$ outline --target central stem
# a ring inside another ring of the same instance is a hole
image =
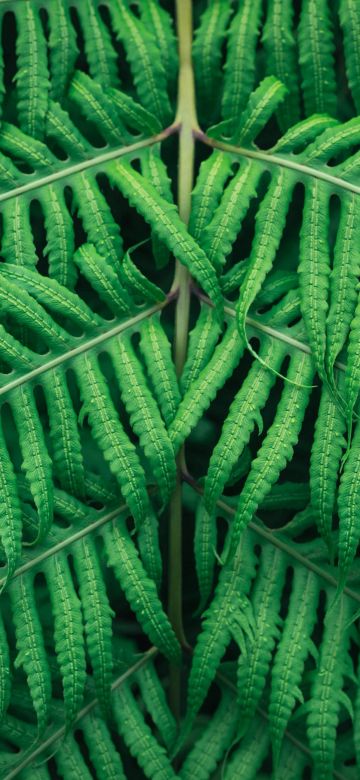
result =
[[[180,125],[179,140],[178,207],[180,216],[187,226],[189,220],[194,171],[194,130],[198,129],[196,113],[194,78],[191,58],[192,38],[192,13],[191,0],[176,0],[177,25],[179,46],[179,63],[178,108],[175,122]],[[183,448],[177,457],[177,480],[170,507],[169,550],[169,576],[168,609],[169,618],[180,642],[183,646],[187,645],[183,627],[182,606],[182,522],[181,475],[185,462]],[[173,286],[178,292],[175,320],[174,357],[177,375],[181,375],[186,358],[189,326],[190,294],[190,273],[177,260]],[[177,720],[180,715],[180,699],[181,681],[179,668],[170,666],[170,705]]]

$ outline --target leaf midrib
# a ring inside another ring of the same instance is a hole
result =
[[[259,150],[251,150],[244,147],[240,147],[216,140],[209,137],[205,133],[194,131],[197,138],[205,144],[212,148],[251,159],[258,160],[267,164],[287,168],[301,174],[301,177],[308,177],[317,178],[322,180],[329,184],[333,189],[344,189],[360,195],[360,186],[335,176],[320,168],[312,167],[291,159],[290,157],[283,157],[280,155],[269,154],[268,152]]]

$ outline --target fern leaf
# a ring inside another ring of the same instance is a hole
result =
[[[145,483],[145,477],[134,446],[124,431],[112,402],[105,379],[100,370],[96,357],[88,352],[74,361],[74,366],[79,385],[81,397],[84,404],[83,413],[88,415],[90,425],[93,435],[104,455],[105,460],[109,463],[110,469],[117,481],[122,494],[134,517],[137,525],[141,525],[142,519],[151,511]]]
[[[141,169],[142,175],[150,181],[164,199],[170,203],[174,202],[171,188],[171,183],[168,177],[167,169],[161,157],[159,146],[153,146],[142,152],[141,159]],[[160,269],[166,266],[169,261],[169,249],[158,237],[152,230],[152,251],[154,256],[156,267]]]
[[[197,96],[201,114],[206,116],[209,121],[216,117],[218,97],[220,93],[222,48],[227,26],[231,12],[231,5],[229,0],[211,0],[201,17],[200,23],[196,31],[193,46],[193,58],[196,82]]]
[[[80,602],[75,589],[67,559],[63,552],[59,552],[46,559],[42,566],[46,578],[54,620],[54,643],[62,681],[65,712],[65,721],[66,729],[69,730],[82,704],[86,673],[82,616]]]
[[[217,765],[231,742],[235,731],[238,714],[238,706],[234,694],[224,688],[220,703],[211,719],[201,735],[196,741],[181,767],[180,776],[183,780],[208,780],[212,777]]]
[[[76,268],[73,262],[74,244],[74,232],[72,220],[67,209],[63,193],[61,189],[53,185],[48,185],[46,189],[46,198],[40,199],[45,219],[45,227],[47,238],[47,243],[45,249],[45,254],[48,259],[50,277],[55,279],[62,285],[73,290],[76,282]]]
[[[15,285],[12,281],[3,274],[1,279],[0,294],[0,318],[9,313],[20,324],[33,331],[52,348],[56,351],[68,351],[70,338],[69,334],[65,332],[29,294],[23,289],[19,285]]]
[[[254,637],[248,642],[246,652],[239,657],[237,679],[239,710],[239,719],[238,736],[244,735],[249,728],[263,692],[274,646],[279,634],[281,599],[286,570],[286,562],[282,551],[272,546],[266,546],[262,551],[259,568],[251,599],[255,620]]]
[[[174,447],[175,452],[177,452],[190,432],[195,426],[216,395],[218,391],[232,373],[239,361],[244,350],[244,346],[238,335],[235,324],[231,322],[220,344],[216,347],[212,357],[185,394],[180,404],[175,418],[169,429],[170,439]]]
[[[43,276],[36,271],[21,267],[17,267],[4,265],[0,265],[0,272],[1,276],[5,276],[20,285],[45,307],[57,314],[74,322],[80,328],[87,332],[92,331],[96,327],[103,324],[103,320],[95,314],[84,302],[78,295],[69,290],[54,279]]]
[[[46,117],[46,135],[51,138],[54,138],[59,145],[68,156],[74,160],[81,160],[92,154],[92,148],[88,141],[83,137],[77,128],[71,121],[67,112],[62,108],[58,102],[49,100],[49,108]]]
[[[122,123],[126,126],[145,134],[155,135],[161,131],[161,125],[157,117],[148,111],[139,103],[125,93],[117,89],[107,89],[107,94],[116,108],[116,111]],[[149,154],[156,151],[154,147],[148,149]]]
[[[121,145],[129,140],[129,136],[118,113],[115,108],[112,100],[103,89],[103,85],[92,79],[81,71],[77,71],[71,83],[68,93],[70,99],[76,106],[79,112],[92,122],[106,141],[110,144]]]
[[[357,423],[351,445],[351,447],[341,478],[338,493],[339,532],[338,551],[338,561],[339,573],[338,592],[344,587],[350,567],[355,555],[360,538],[359,513],[360,497],[360,486],[358,476],[360,465],[360,425]]]
[[[298,122],[285,133],[276,143],[272,148],[272,152],[300,152],[310,144],[316,140],[317,136],[321,135],[326,129],[335,127],[339,124],[338,120],[324,114],[314,114],[307,118]]]
[[[106,303],[110,310],[119,316],[123,316],[131,311],[131,305],[132,301],[130,295],[122,286],[114,269],[102,254],[90,243],[83,244],[75,253],[74,260],[84,277],[88,280],[101,299]]]
[[[226,182],[232,173],[232,166],[233,162],[230,156],[218,150],[214,150],[208,159],[202,162],[192,195],[192,204],[189,222],[189,232],[199,241],[203,234],[204,229],[211,221],[218,205]]]
[[[7,263],[11,263],[19,266],[34,269],[37,264],[38,260],[35,248],[29,213],[29,204],[24,197],[16,197],[5,202],[2,207],[3,231],[3,236],[1,248],[1,253]]]
[[[264,726],[264,722],[261,716],[257,715],[254,719],[253,726],[248,732],[237,749],[231,757],[226,767],[224,775],[224,780],[232,780],[239,775],[242,780],[256,780],[259,776],[259,771],[267,755],[269,747],[269,736],[268,731]]]
[[[329,189],[318,180],[314,179],[306,191],[301,232],[300,251],[300,260],[298,268],[302,315],[317,370],[321,379],[325,377],[326,320],[328,308],[328,303],[330,268],[328,242],[329,214]]]
[[[79,16],[84,37],[84,48],[91,75],[96,79],[105,87],[116,86],[118,82],[117,55],[115,50],[112,45],[110,34],[100,15],[99,10],[95,4],[90,0],[83,0],[75,7]]]
[[[159,732],[168,751],[173,747],[177,733],[177,725],[167,703],[164,690],[154,666],[150,661],[136,672],[136,679],[139,685],[144,704]]]
[[[358,335],[360,322],[360,296],[358,290],[355,312],[350,325],[350,330],[348,342],[347,361],[345,372],[345,395],[347,419],[349,432],[349,441],[351,436],[352,424],[352,419],[355,405],[357,401],[359,392],[360,366],[360,360],[359,339]]]
[[[113,527],[105,526],[102,532],[108,564],[114,569],[115,575],[132,609],[136,615],[145,633],[164,655],[173,660],[179,661],[180,648],[172,628],[159,600],[154,582],[148,577],[139,559],[137,551],[127,529],[125,520],[119,517]]]
[[[162,559],[159,544],[159,523],[155,512],[150,510],[144,518],[140,527],[137,532],[137,542],[142,562],[147,573],[156,585],[158,591],[160,590],[162,578]]]
[[[103,255],[109,265],[116,269],[120,262],[123,255],[122,241],[118,225],[114,221],[111,211],[104,196],[101,192],[96,179],[93,175],[87,172],[82,172],[71,178],[71,184],[74,204],[82,221],[89,242],[93,244],[99,254]]]
[[[162,127],[166,127],[171,121],[172,113],[167,92],[166,74],[163,64],[160,60],[154,39],[141,20],[137,19],[124,0],[118,0],[116,7],[110,9],[115,30],[125,49],[127,58],[129,62],[135,86],[140,100],[144,107],[160,119]]]
[[[70,19],[69,9],[64,0],[55,0],[55,2],[49,4],[48,10],[50,31],[49,42],[49,60],[51,79],[51,87],[50,91],[51,97],[55,100],[61,100],[66,92],[70,80],[73,74],[76,59],[78,52],[76,42],[76,34]]]
[[[72,401],[68,387],[65,374],[60,367],[45,373],[42,378],[42,386],[44,391],[49,419],[50,437],[52,448],[53,467],[61,487],[73,495],[84,496],[84,470],[82,450],[77,421],[77,417],[73,407]]]
[[[174,451],[158,408],[146,384],[146,380],[141,365],[136,356],[130,338],[122,337],[113,341],[109,347],[109,352],[114,366],[116,378],[120,388],[121,396],[127,410],[132,428],[139,439],[140,446],[149,462],[153,474],[164,506],[168,501],[175,484],[176,471]]]
[[[330,384],[334,384],[333,374],[335,361],[345,343],[354,314],[357,300],[357,281],[360,271],[360,256],[358,248],[360,239],[359,224],[360,212],[357,200],[353,194],[344,192],[341,201],[340,221],[334,251],[333,267],[330,277],[330,304],[326,324],[326,369]]]
[[[49,79],[48,75],[46,41],[38,13],[38,9],[33,7],[29,0],[22,4],[22,10],[16,16],[18,34],[16,42],[17,68],[16,78],[17,94],[17,107],[20,125],[23,131],[36,138],[43,139],[45,124],[45,118],[48,106]]]
[[[149,780],[175,780],[176,776],[168,758],[165,749],[158,743],[144,719],[128,685],[124,683],[116,692],[114,699],[114,712],[117,725],[120,733],[130,753],[136,760]]]
[[[16,160],[20,160],[27,164],[36,170],[53,168],[59,168],[59,161],[53,153],[44,142],[30,136],[14,125],[3,121],[1,126],[0,141],[0,147],[5,153],[10,155]]]
[[[89,780],[93,777],[88,768],[85,761],[78,744],[75,738],[72,734],[68,734],[66,738],[56,752],[56,766],[62,777],[68,780],[78,780],[80,774],[82,780]]]
[[[38,530],[33,544],[43,541],[52,524],[53,516],[52,464],[46,446],[43,430],[33,395],[32,389],[24,384],[12,391],[10,402],[18,433],[22,459],[22,469],[26,476],[38,515]]]
[[[250,96],[247,105],[242,113],[237,126],[233,134],[233,142],[247,146],[254,142],[256,138],[274,112],[283,101],[287,93],[287,89],[282,82],[272,76],[267,76],[259,85]]]
[[[246,339],[246,317],[250,307],[260,290],[266,276],[272,267],[283,233],[293,188],[295,182],[292,174],[281,168],[273,177],[266,193],[259,207],[256,218],[255,235],[245,276],[240,290],[240,294],[237,306],[237,316],[239,331],[242,337]]]
[[[360,112],[360,47],[357,32],[360,25],[360,10],[358,4],[353,0],[341,0],[339,10],[340,20],[344,37],[344,46],[346,69],[348,81],[354,102],[358,112]]]
[[[200,312],[194,327],[190,332],[187,356],[183,371],[180,380],[181,392],[186,393],[211,358],[220,335],[221,328],[215,313],[213,309],[206,304],[201,302]]]
[[[197,578],[200,596],[200,601],[197,613],[201,614],[210,596],[213,583],[215,566],[215,553],[217,545],[217,530],[216,517],[215,513],[210,514],[206,509],[202,499],[197,506],[195,517],[194,550],[195,562]]]
[[[327,113],[331,115],[336,115],[337,102],[336,95],[336,83],[334,67],[334,42],[328,0],[303,0],[300,22],[298,31],[299,53],[299,60],[302,78],[302,87],[306,113],[309,115],[315,113]]]
[[[275,328],[283,327],[292,324],[294,320],[300,319],[301,313],[301,297],[298,289],[294,290],[290,290],[283,298],[280,302],[274,305],[266,312],[261,314],[261,323],[268,324]]]
[[[30,693],[37,719],[38,733],[42,733],[46,727],[49,717],[49,712],[51,693],[51,679],[41,626],[34,594],[33,582],[31,574],[24,574],[15,578],[8,589],[16,638],[17,656],[15,660],[15,667],[23,667],[27,680]]]
[[[10,658],[9,645],[2,615],[0,611],[0,723],[4,720],[11,696],[11,679]]]
[[[294,570],[289,607],[284,623],[283,629],[273,664],[269,708],[270,730],[274,762],[274,766],[278,767],[281,748],[285,732],[299,692],[305,662],[310,649],[312,632],[316,621],[319,590],[318,581],[314,573],[309,570],[296,566]]]
[[[292,3],[288,3],[284,0],[271,0],[268,3],[266,21],[264,25],[262,37],[266,58],[266,65],[268,73],[274,74],[288,89],[288,93],[283,103],[277,110],[277,117],[280,127],[284,131],[300,120],[300,99],[298,83],[298,75],[296,43],[293,25],[293,16],[294,12]]]
[[[110,708],[112,669],[112,648],[111,644],[112,628],[112,618],[114,614],[110,607],[95,545],[90,536],[83,538],[71,548],[78,582],[83,613],[87,648],[93,672],[96,694],[105,717],[109,713]]]
[[[248,209],[250,201],[256,194],[256,188],[262,172],[261,166],[255,161],[246,160],[240,164],[239,169],[226,189],[212,220],[203,231],[203,245],[206,253],[217,272],[221,271],[238,233],[243,219]]]
[[[151,382],[153,391],[166,426],[169,427],[175,417],[180,400],[180,394],[174,365],[172,360],[170,343],[157,315],[153,315],[151,318],[146,319],[141,328],[140,348]]]
[[[132,295],[139,299],[139,303],[157,303],[166,300],[166,296],[162,289],[149,280],[136,266],[130,257],[130,252],[136,249],[139,245],[135,245],[126,252],[123,259],[121,267],[121,275],[124,283],[129,289]]]
[[[126,780],[120,754],[113,742],[105,722],[99,717],[92,712],[81,721],[81,726],[89,752],[90,758],[98,777],[102,780]]]
[[[109,177],[136,209],[145,219],[174,254],[180,262],[186,266],[213,301],[220,316],[222,315],[223,305],[222,297],[216,275],[205,253],[187,232],[183,223],[177,213],[175,206],[164,201],[153,187],[125,161],[117,161],[109,170]]]
[[[255,57],[260,21],[261,5],[259,1],[244,0],[233,18],[228,35],[228,48],[225,67],[224,86],[222,104],[222,118],[229,121],[229,127],[231,135],[236,131],[241,113],[246,105],[249,96],[253,88],[255,77]]]
[[[274,371],[270,371],[257,361],[255,361],[231,405],[227,416],[224,422],[220,437],[212,453],[204,486],[204,501],[207,511],[211,514],[214,510],[216,504],[222,493],[233,468],[247,443],[256,424],[262,426],[260,414],[261,410],[265,405],[276,377]],[[284,347],[278,342],[272,339],[263,342],[260,354],[263,363],[271,365],[272,369],[278,370],[285,356]]]
[[[187,713],[182,728],[179,741],[181,744],[191,730],[196,715],[203,703],[213,680],[222,657],[233,635],[238,643],[245,643],[245,637],[251,635],[253,622],[251,607],[246,595],[255,572],[256,557],[247,536],[245,536],[235,558],[231,564],[221,570],[217,587],[211,604],[204,614],[203,625],[194,650],[191,669],[188,684]]]
[[[146,28],[151,32],[156,41],[158,49],[158,54],[162,62],[170,88],[175,85],[178,63],[177,47],[173,27],[171,15],[166,11],[154,0],[140,0],[139,4],[140,8],[141,20]]]
[[[1,498],[0,507],[1,512],[0,531],[0,540],[5,556],[7,567],[5,585],[14,572],[20,557],[21,551],[22,527],[21,507],[18,495],[17,482],[13,467],[13,463],[7,448],[3,431],[3,423],[0,426],[0,494]]]
[[[337,488],[337,481],[342,453],[345,442],[344,438],[345,420],[326,387],[323,385],[318,415],[315,426],[314,440],[311,452],[310,474],[311,503],[314,510],[314,518],[319,531],[328,547],[331,559],[333,554],[332,524]]]
[[[293,454],[294,447],[297,443],[310,393],[310,385],[314,371],[311,359],[307,353],[292,355],[287,377],[292,384],[286,383],[283,389],[274,420],[267,432],[266,436],[254,460],[248,477],[242,490],[231,530],[231,538],[229,555],[234,552],[244,529],[251,519],[264,498]],[[298,387],[304,381],[306,386]]]
[[[351,606],[348,599],[342,598],[339,603],[335,615],[333,611],[331,621],[327,622],[325,617],[325,626],[321,644],[317,670],[312,687],[307,720],[307,732],[314,765],[314,774],[317,780],[327,780],[333,774],[336,740],[336,730],[338,725],[344,674],[349,642],[349,630],[345,627],[350,616]]]

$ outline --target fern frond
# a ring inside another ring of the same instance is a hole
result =
[[[84,276],[113,313],[121,317],[130,312],[132,300],[128,292],[120,283],[118,276],[110,263],[91,243],[85,243],[75,252],[74,261]]]
[[[251,581],[255,573],[256,557],[253,550],[253,546],[245,535],[235,557],[232,562],[221,570],[218,584],[211,605],[204,614],[204,620],[202,630],[198,637],[194,652],[188,685],[187,713],[182,728],[180,739],[181,743],[190,732],[196,715],[203,703],[213,680],[222,657],[232,637],[241,645],[243,651],[246,645],[245,638],[252,635],[253,627],[253,617],[251,607],[247,597]]]
[[[224,73],[224,85],[222,103],[222,118],[228,121],[231,135],[236,131],[241,113],[253,88],[255,77],[255,60],[254,56],[259,32],[261,9],[261,4],[258,0],[254,3],[249,0],[245,0],[239,7],[231,23],[228,35],[226,63]]]
[[[33,7],[30,0],[24,0],[21,11],[16,16],[16,21],[18,32],[16,43],[17,65],[16,81],[17,93],[17,107],[20,125],[23,130],[31,136],[42,139],[44,134],[46,112],[48,107],[49,79],[47,60],[46,41],[37,9]]]
[[[314,518],[319,531],[328,547],[330,559],[333,555],[332,524],[337,488],[337,481],[342,453],[345,443],[344,437],[345,427],[345,419],[337,407],[326,386],[323,386],[318,414],[315,426],[314,440],[311,452],[310,477],[311,502],[314,512]]]
[[[69,98],[77,107],[82,114],[93,123],[107,142],[116,145],[123,145],[129,138],[121,119],[114,105],[114,103],[104,90],[101,84],[91,78],[81,71],[77,71],[71,82],[68,94]]]
[[[30,693],[37,720],[38,733],[42,734],[48,723],[51,694],[51,677],[44,642],[43,636],[35,599],[33,579],[31,574],[23,574],[13,580],[8,589],[11,606],[13,623],[15,630],[17,654],[15,661],[15,668],[22,666],[26,675]]]
[[[12,263],[19,266],[32,269],[36,266],[38,260],[34,243],[29,214],[29,205],[24,198],[18,197],[4,203],[2,209],[3,228],[4,233],[1,250],[4,258],[7,263]]]
[[[140,8],[141,20],[148,31],[151,32],[156,41],[158,49],[158,55],[161,59],[169,86],[169,92],[174,85],[177,73],[178,65],[178,58],[176,42],[173,27],[173,21],[170,14],[155,0],[140,0],[139,4]]]
[[[344,37],[344,47],[346,68],[348,80],[354,102],[359,113],[360,110],[360,50],[357,32],[360,22],[360,8],[354,0],[341,0],[339,10],[339,15]]]
[[[96,357],[88,352],[74,361],[74,366],[83,402],[83,415],[87,413],[93,435],[103,452],[105,460],[109,463],[110,469],[117,481],[120,489],[131,510],[137,524],[140,525],[150,508],[145,481],[145,477],[134,446],[123,429],[117,413],[113,405],[105,379],[100,370]]]
[[[248,477],[242,490],[231,530],[231,538],[229,555],[233,553],[244,529],[256,511],[259,505],[277,479],[287,462],[292,456],[294,447],[297,442],[310,394],[310,385],[314,371],[311,359],[304,353],[300,355],[296,353],[291,359],[287,377],[295,385],[286,383],[276,411],[275,419],[267,432],[266,436],[254,460]],[[304,379],[308,388],[297,386]]]
[[[344,703],[345,695],[342,689],[349,641],[349,630],[345,628],[351,612],[351,608],[348,599],[342,597],[330,624],[325,620],[324,634],[322,639],[317,670],[312,687],[307,720],[307,732],[313,760],[315,777],[319,780],[327,780],[333,773],[336,739],[336,731],[339,719],[340,706]]]
[[[73,73],[78,52],[76,42],[76,37],[75,30],[71,23],[69,9],[64,0],[55,0],[55,2],[50,3],[48,7],[50,32],[49,39],[49,62],[51,79],[50,92],[51,97],[55,100],[61,100],[64,96]]]
[[[176,415],[169,429],[170,439],[177,453],[185,439],[196,424],[204,411],[210,404],[218,391],[232,373],[239,361],[244,350],[244,346],[238,335],[235,324],[231,323],[228,327],[222,341],[215,349],[212,357],[185,394],[180,404]]]
[[[349,569],[356,553],[360,537],[360,528],[358,519],[359,515],[360,489],[358,476],[360,464],[359,465],[360,449],[360,426],[357,422],[351,445],[351,448],[341,476],[338,494],[339,531],[338,550],[338,558],[339,574],[338,591],[342,590],[345,584]]]
[[[221,150],[214,150],[210,156],[201,165],[192,194],[192,205],[189,222],[189,231],[198,241],[202,236],[204,230],[212,219],[221,197],[225,183],[232,174],[232,168],[233,162],[230,156],[226,155]]]
[[[196,82],[197,96],[202,115],[206,117],[209,123],[212,119],[216,118],[222,80],[221,67],[222,49],[227,27],[231,12],[231,3],[227,0],[211,0],[202,15],[199,26],[196,30],[192,50]]]
[[[223,301],[216,275],[205,253],[187,232],[173,204],[170,204],[160,197],[156,190],[127,163],[119,160],[109,171],[109,179],[115,183],[136,209],[150,224],[154,231],[176,256],[178,260],[186,266],[213,301],[220,316],[222,315]]]
[[[17,482],[12,461],[5,440],[3,426],[1,422],[0,429],[0,492],[1,500],[0,507],[1,511],[0,534],[0,539],[7,567],[5,584],[13,574],[19,560],[21,552],[22,528],[21,506],[18,495]]]
[[[110,691],[112,675],[112,618],[114,614],[109,604],[102,573],[95,545],[89,535],[71,547],[79,588],[84,620],[86,643],[95,682],[95,688],[100,705],[105,716],[109,713],[111,708],[110,701]]]
[[[330,276],[330,304],[326,324],[326,370],[329,383],[334,384],[333,374],[335,361],[344,345],[348,335],[350,324],[354,325],[354,317],[357,298],[357,283],[360,267],[360,255],[357,249],[360,240],[359,225],[359,218],[360,214],[358,201],[355,195],[351,193],[344,193],[341,200],[340,221],[334,249],[333,267]]]
[[[169,751],[173,747],[177,733],[177,728],[176,723],[167,703],[165,693],[153,663],[149,662],[138,670],[136,674],[136,679],[139,685],[141,693],[145,706],[157,728],[166,747]]]
[[[68,732],[81,705],[83,698],[86,673],[82,615],[80,602],[76,593],[70,570],[65,554],[59,552],[44,561],[43,568],[51,602],[54,621],[54,643],[62,681],[65,712],[65,724]]]
[[[81,727],[89,752],[91,761],[96,771],[98,777],[104,780],[126,780],[126,777],[121,759],[120,752],[116,748],[112,740],[108,729],[103,720],[92,712],[81,721]]]
[[[23,385],[13,390],[10,399],[10,403],[16,424],[22,458],[22,463],[21,467],[29,484],[38,515],[38,530],[33,544],[43,540],[51,525],[53,518],[52,464],[46,446],[43,429],[38,414],[32,390],[27,385]]]
[[[262,717],[258,715],[254,719],[253,727],[247,734],[226,765],[224,776],[224,780],[231,780],[241,773],[242,780],[255,780],[258,776],[259,770],[268,752],[269,746],[269,736],[264,724]]]
[[[317,3],[312,0],[303,0],[298,34],[299,48],[299,60],[302,78],[302,86],[306,113],[309,115],[316,112],[336,115],[337,102],[336,93],[336,85],[334,65],[334,41],[328,0],[321,0]]]
[[[95,4],[89,0],[81,0],[81,2],[76,4],[76,11],[79,16],[84,37],[84,48],[86,57],[91,75],[96,79],[105,87],[117,85],[119,79],[117,65],[117,56],[112,44],[109,32],[101,17],[99,10]]]
[[[161,499],[166,504],[175,485],[176,472],[174,451],[159,410],[146,384],[146,380],[140,363],[136,356],[130,339],[125,336],[113,341],[109,348],[109,355],[111,356],[122,399],[127,410],[132,428],[137,436],[141,447],[154,475]]]
[[[300,688],[305,661],[312,648],[311,636],[316,621],[319,589],[319,583],[313,572],[295,565],[289,605],[275,657],[271,675],[271,687],[269,707],[270,729],[274,763],[275,768],[279,766],[280,753],[286,728],[297,698],[301,701],[303,697]]]
[[[275,75],[288,88],[288,93],[283,103],[277,110],[277,118],[283,132],[300,120],[300,97],[299,92],[296,41],[293,19],[294,12],[293,5],[285,0],[270,0],[267,4],[267,14],[265,23],[263,28],[262,39],[265,51],[267,72]]]
[[[263,341],[260,356],[264,364],[255,361],[231,405],[223,426],[221,434],[211,456],[209,466],[204,485],[204,501],[207,511],[211,514],[214,510],[216,504],[222,493],[233,468],[247,443],[256,424],[262,429],[261,409],[265,405],[276,377],[274,372],[265,368],[263,364],[271,365],[272,369],[279,370],[285,356],[284,346],[272,339]]]
[[[118,519],[115,525],[111,528],[105,526],[102,532],[108,564],[112,567],[129,603],[148,637],[168,658],[179,661],[180,648],[172,628],[164,612],[153,581],[146,575],[138,555],[136,548],[129,535],[125,521]]]
[[[10,658],[9,644],[5,629],[3,617],[0,611],[0,721],[2,722],[5,716],[11,697],[11,681]]]
[[[123,0],[119,0],[116,6],[110,8],[113,23],[117,36],[123,43],[132,72],[134,83],[140,100],[146,109],[155,114],[160,120],[162,127],[166,127],[171,122],[172,112],[167,91],[166,74],[164,66],[158,55],[154,39],[142,20],[138,19]]]
[[[221,332],[221,327],[213,308],[202,302],[199,314],[194,327],[190,332],[187,356],[183,371],[180,380],[180,386],[183,393],[187,392],[192,384],[197,378],[210,359],[213,353]]]
[[[153,391],[166,426],[168,428],[175,417],[178,406],[180,402],[180,393],[174,365],[172,360],[170,343],[157,315],[154,315],[143,323],[141,330],[140,350],[142,354],[151,382]]]
[[[131,754],[135,758],[149,780],[175,780],[176,776],[164,749],[156,740],[139,709],[129,686],[124,684],[117,691],[114,698],[114,712],[117,725],[120,733]]]
[[[279,614],[281,603],[282,589],[284,584],[286,569],[286,563],[282,551],[271,546],[267,546],[261,551],[260,564],[251,598],[255,619],[254,636],[247,643],[246,652],[240,656],[238,663],[237,680],[239,711],[238,715],[239,719],[238,732],[239,737],[247,732],[263,692],[274,646],[280,632],[281,619]]]
[[[116,269],[121,260],[123,254],[122,241],[118,225],[114,221],[111,211],[104,196],[101,192],[95,176],[87,172],[83,172],[71,178],[71,184],[74,204],[82,221],[89,242],[94,245],[98,253],[106,258],[108,263],[113,265]]]
[[[209,513],[206,508],[202,499],[198,504],[195,515],[194,550],[195,562],[197,578],[200,596],[200,603],[197,612],[201,614],[210,596],[213,583],[216,557],[215,556],[217,544],[217,531],[216,516],[215,512]]]
[[[197,740],[185,760],[180,771],[180,777],[184,780],[208,780],[212,775],[234,736],[238,714],[238,706],[234,694],[224,687],[220,702],[213,716],[201,735]]]

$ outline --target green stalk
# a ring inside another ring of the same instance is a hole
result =
[[[177,25],[179,45],[179,63],[178,106],[175,124],[179,124],[179,158],[178,201],[179,215],[187,226],[189,220],[194,170],[194,130],[198,129],[196,110],[194,77],[191,58],[192,38],[192,11],[191,0],[176,0]],[[182,482],[181,475],[185,464],[184,449],[177,457],[177,481],[170,505],[168,615],[180,643],[187,648],[183,626],[182,607],[182,509],[181,492]],[[178,291],[175,320],[174,357],[177,374],[181,375],[186,358],[189,326],[190,292],[191,277],[187,269],[177,261],[172,289]],[[181,685],[180,670],[176,667],[170,666],[170,705],[176,718],[180,718],[180,697]]]

